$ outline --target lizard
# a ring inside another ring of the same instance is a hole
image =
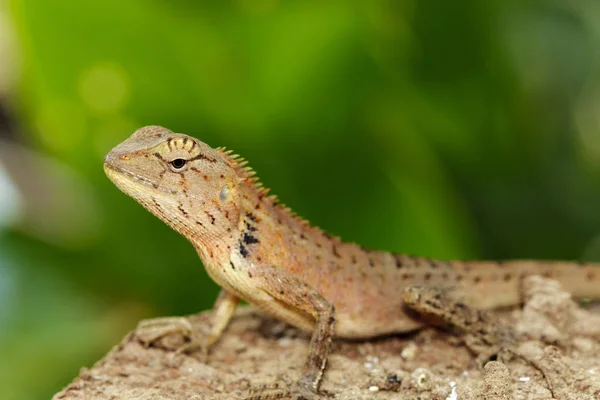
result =
[[[197,345],[205,352],[222,336],[241,298],[285,323],[312,333],[308,353],[300,379],[281,395],[255,398],[278,398],[289,395],[296,399],[312,399],[317,397],[333,338],[365,339],[417,330],[425,322],[417,320],[403,301],[414,297],[404,293],[412,287],[422,286],[435,288],[451,294],[470,306],[483,310],[520,304],[519,281],[524,275],[537,274],[556,279],[575,296],[600,298],[600,265],[591,263],[523,260],[502,261],[475,261],[441,260],[367,249],[329,234],[296,215],[265,188],[244,159],[223,148],[213,148],[198,139],[158,126],[147,126],[139,129],[109,152],[104,159],[104,172],[117,187],[191,242],[210,276],[222,288],[213,308],[211,327]]]

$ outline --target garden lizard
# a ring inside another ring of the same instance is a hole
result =
[[[222,148],[213,148],[197,139],[157,126],[148,126],[138,130],[105,157],[104,170],[117,187],[185,237],[193,244],[210,276],[222,289],[213,309],[211,332],[200,343],[205,351],[221,336],[234,312],[239,300],[243,299],[280,320],[313,333],[302,375],[288,394],[298,399],[315,398],[324,371],[332,337],[362,339],[414,330],[423,324],[410,315],[403,300],[405,289],[418,285],[438,288],[454,295],[470,306],[482,309],[519,304],[519,281],[524,275],[539,274],[556,279],[575,296],[600,297],[600,269],[594,264],[536,261],[446,261],[366,249],[328,234],[297,216],[264,188],[243,159]]]

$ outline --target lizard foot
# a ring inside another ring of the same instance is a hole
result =
[[[302,400],[316,400],[323,399],[323,395],[330,397],[327,393],[317,393],[314,387],[314,377],[310,375],[305,375],[299,380],[293,383],[287,382],[273,384],[252,389],[249,396],[244,399],[247,400],[277,400],[281,399]]]
[[[146,347],[152,346],[168,350],[173,351],[173,360],[182,354],[199,353],[199,361],[205,363],[208,359],[208,355],[210,347],[218,338],[216,335],[205,332],[197,332],[192,326],[188,319],[183,317],[167,317],[141,321],[136,328],[135,335]]]
[[[193,332],[193,327],[186,317],[167,317],[165,318],[158,318],[140,321],[137,326],[134,333],[135,337],[147,347],[153,346],[165,348],[169,350],[178,350],[183,347],[187,347],[185,343],[191,339]]]

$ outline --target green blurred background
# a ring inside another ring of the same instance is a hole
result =
[[[444,258],[517,258],[600,259],[600,3],[596,0],[463,0],[449,1],[377,0],[301,1],[267,0],[207,1],[125,0],[84,1],[0,0],[0,399],[46,399],[70,381],[82,366],[91,366],[143,317],[197,312],[210,307],[218,289],[206,275],[191,245],[112,186],[102,173],[102,156],[139,127],[153,123],[193,135],[214,146],[227,146],[246,157],[268,187],[297,212],[332,233],[370,247]]]

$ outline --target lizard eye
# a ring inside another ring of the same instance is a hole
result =
[[[171,165],[176,169],[180,169],[184,167],[187,161],[183,159],[179,158],[170,162]]]

